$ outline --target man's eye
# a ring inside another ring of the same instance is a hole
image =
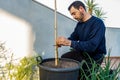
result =
[[[75,13],[70,14],[73,15],[75,15]]]

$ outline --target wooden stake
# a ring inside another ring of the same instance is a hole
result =
[[[56,43],[57,33],[57,5],[56,0],[54,0],[55,10],[55,17],[54,21],[55,19],[54,28],[55,40],[55,66],[57,66],[59,62],[58,55],[58,47]]]

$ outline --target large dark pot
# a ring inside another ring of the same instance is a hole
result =
[[[42,61],[39,65],[39,70],[40,74],[39,72],[40,78],[40,80],[78,80],[79,72],[80,63],[77,61],[71,59],[61,58],[60,57],[58,66],[55,66],[55,59],[53,58],[48,58],[50,59],[46,59],[42,60]]]

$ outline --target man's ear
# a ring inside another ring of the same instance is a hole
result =
[[[84,9],[81,5],[79,8],[79,11],[83,12]]]

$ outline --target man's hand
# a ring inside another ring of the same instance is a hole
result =
[[[58,47],[65,46],[71,46],[71,41],[66,38],[61,36],[62,37],[59,37],[56,39],[56,43]]]

